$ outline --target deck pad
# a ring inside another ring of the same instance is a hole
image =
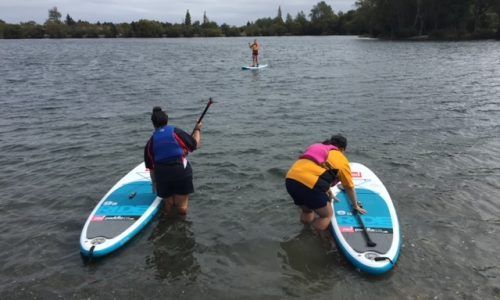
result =
[[[356,191],[358,199],[369,213],[368,215],[360,215],[370,235],[371,239],[377,244],[376,247],[367,247],[362,227],[358,219],[352,212],[352,207],[346,193],[341,191],[337,196],[339,202],[334,204],[337,223],[343,236],[351,247],[358,252],[374,251],[383,254],[387,252],[391,246],[393,229],[390,213],[385,201],[379,195],[372,191],[360,188],[357,188]]]
[[[89,224],[87,231],[87,238],[92,239],[96,237],[104,237],[110,239],[115,237],[122,233],[141,217],[147,210],[156,198],[156,195],[152,193],[152,184],[148,181],[138,181],[127,184],[112,192],[100,206]]]

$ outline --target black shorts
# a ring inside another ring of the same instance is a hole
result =
[[[192,169],[190,163],[187,163],[186,168],[180,161],[175,163],[165,164],[159,164],[155,165],[155,172],[157,196],[162,198],[166,198],[175,195],[186,195],[190,194],[194,192],[193,179]]]
[[[326,193],[322,191],[311,189],[299,182],[295,180],[287,178],[286,181],[286,188],[291,197],[293,198],[295,205],[301,206],[305,206],[311,210],[318,209],[324,207],[329,203],[329,199]]]

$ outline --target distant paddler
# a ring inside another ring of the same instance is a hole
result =
[[[259,65],[259,60],[258,56],[259,56],[260,45],[257,40],[256,38],[253,43],[249,43],[249,48],[253,49],[252,50],[252,58],[253,62],[252,63],[252,67],[258,67]]]

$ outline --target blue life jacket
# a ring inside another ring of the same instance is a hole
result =
[[[184,151],[183,149],[175,138],[174,133],[174,126],[167,125],[156,130],[153,135],[153,151],[156,164],[157,163],[172,161],[178,159],[182,158],[184,155]]]

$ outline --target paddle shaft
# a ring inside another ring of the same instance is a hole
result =
[[[208,109],[213,102],[211,97],[210,97],[208,102],[203,112],[197,122],[196,125],[198,124],[201,122]],[[194,134],[195,130],[196,130],[196,126],[195,126],[194,130],[193,128],[192,134]]]
[[[370,236],[364,223],[364,222],[361,217],[359,213],[354,209],[353,213],[356,215],[360,223],[367,242],[367,246],[370,247],[375,247],[377,244],[371,240]]]

